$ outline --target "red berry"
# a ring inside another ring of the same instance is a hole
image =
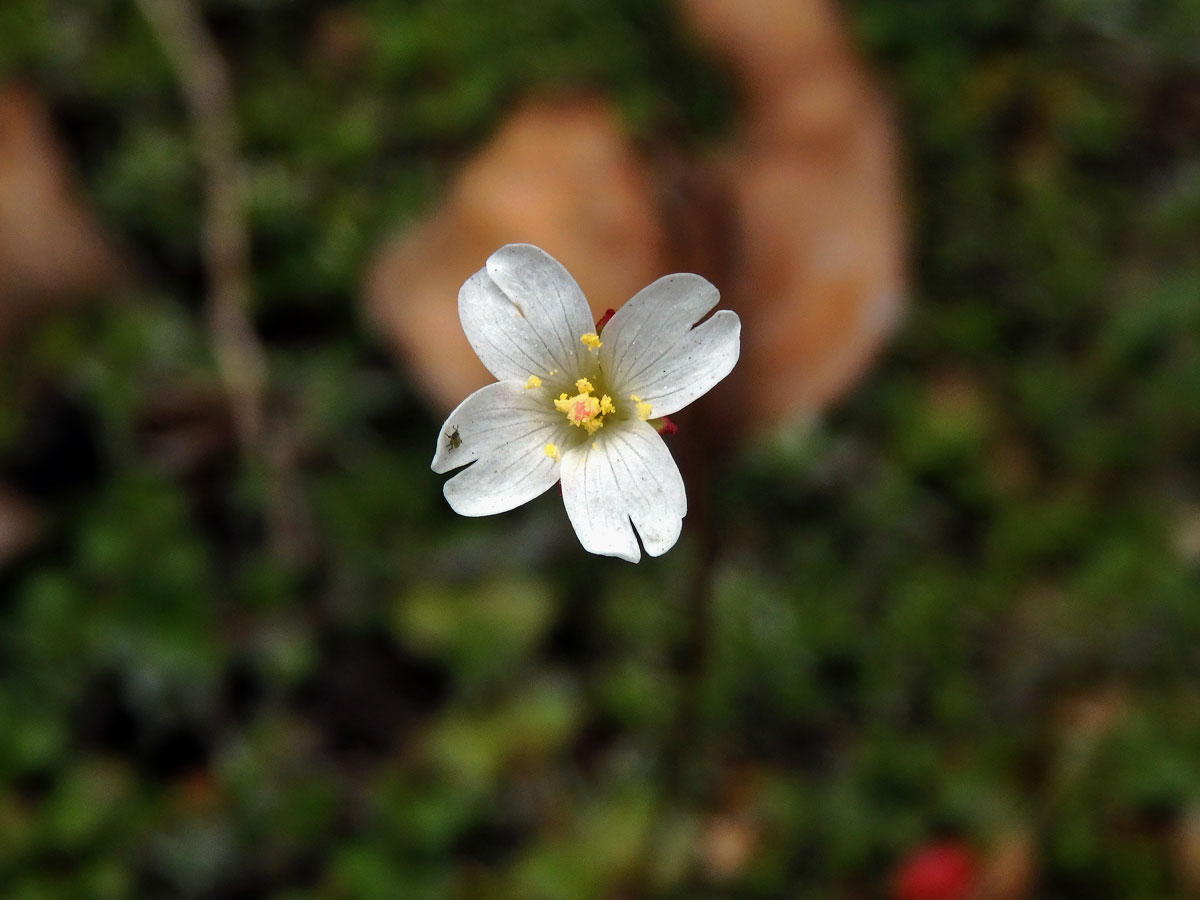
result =
[[[978,885],[978,867],[975,855],[965,843],[957,840],[946,840],[925,845],[904,859],[895,874],[893,884],[893,900],[966,900],[974,894]]]

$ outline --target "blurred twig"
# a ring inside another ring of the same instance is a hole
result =
[[[228,391],[239,439],[247,451],[256,452],[262,439],[266,360],[248,316],[250,263],[248,233],[241,206],[241,176],[231,88],[227,69],[200,16],[188,0],[135,0],[165,50],[183,89],[205,177],[204,242],[209,287],[208,312],[217,364]]]
[[[217,367],[227,393],[236,434],[245,459],[265,466],[269,539],[277,556],[294,563],[306,550],[308,530],[293,491],[289,490],[288,461],[292,454],[265,433],[267,370],[266,356],[249,316],[251,272],[249,233],[242,204],[242,168],[231,81],[227,67],[197,8],[188,0],[134,0],[157,37],[181,85],[204,173],[205,191],[203,221],[204,251],[208,282],[207,313]]]

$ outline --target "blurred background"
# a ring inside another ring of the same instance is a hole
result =
[[[471,900],[1152,898],[1200,896],[1200,9],[1195,0],[740,0],[193,0],[4,0],[0,7],[0,895],[7,900]],[[457,328],[456,289],[494,248],[535,241],[567,264],[599,313],[665,272],[695,270],[713,279],[745,324],[742,363],[670,440],[686,471],[691,511],[674,551],[634,566],[581,551],[555,492],[500,518],[454,517],[429,466],[445,412],[486,379]]]

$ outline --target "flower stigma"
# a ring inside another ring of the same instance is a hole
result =
[[[554,402],[555,408],[564,413],[571,425],[584,428],[589,436],[604,426],[604,416],[615,413],[616,409],[609,395],[604,394],[597,398],[594,394],[595,388],[586,377],[576,380],[575,386],[578,393],[572,397],[563,391]]]

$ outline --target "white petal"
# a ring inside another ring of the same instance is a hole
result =
[[[651,426],[636,419],[615,423],[598,433],[594,442],[587,442],[563,454],[561,471],[564,503],[569,518],[584,548],[595,554],[616,556],[636,563],[640,557],[634,526],[649,556],[660,556],[677,542],[688,505],[681,475],[666,445]]]
[[[544,378],[553,371],[570,374],[580,371],[579,357],[589,352],[580,342],[580,336],[594,330],[590,310],[578,285],[562,265],[534,245],[509,244],[490,255],[485,266],[466,281],[459,292],[459,312],[465,335],[482,362],[500,380],[524,380],[531,374]]]
[[[539,496],[559,479],[559,462],[544,455],[545,444],[560,442],[568,426],[540,390],[527,391],[516,382],[499,382],[484,387],[470,395],[448,418],[443,426],[431,468],[441,474],[470,463],[475,463],[448,481],[444,488],[445,497],[456,512],[469,516],[489,515],[510,510]]]
[[[610,383],[624,400],[632,393],[651,404],[651,416],[658,417],[675,413],[709,390],[732,370],[740,354],[740,321],[736,313],[723,309],[697,327],[691,327],[715,306],[720,296],[716,288],[698,275],[683,273],[662,277],[638,293],[619,309],[604,329],[599,361]]]

